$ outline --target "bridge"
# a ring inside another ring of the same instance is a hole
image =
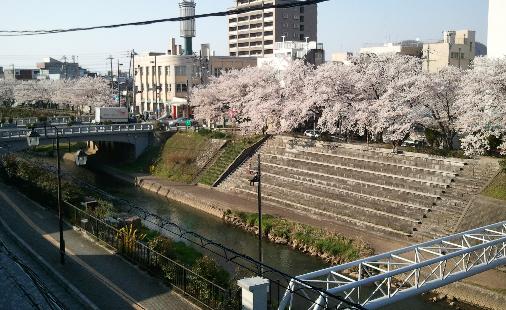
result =
[[[61,141],[85,141],[121,143],[129,144],[134,147],[134,154],[136,158],[148,147],[151,139],[154,128],[153,124],[114,124],[112,125],[92,125],[64,126],[57,128]],[[0,143],[10,151],[19,151],[28,148],[26,137],[32,130],[24,128],[13,128],[0,130]],[[52,144],[56,136],[56,128],[37,128],[36,130],[40,135],[40,144]]]
[[[379,255],[338,266],[328,268],[295,277],[290,282],[278,309],[306,308],[311,310],[326,309],[376,309],[425,292],[435,289],[502,265],[506,265],[506,222],[503,222],[483,227]],[[316,286],[321,291],[315,291]]]

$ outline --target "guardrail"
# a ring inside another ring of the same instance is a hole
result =
[[[189,268],[169,258],[163,254],[154,250],[147,244],[143,242],[122,237],[122,235],[119,229],[80,208],[65,201],[64,207],[66,215],[75,226],[116,250],[117,253],[123,256],[133,263],[170,283],[171,286],[204,309],[234,309],[233,304],[241,304],[234,300],[240,297],[233,294],[231,290],[223,287],[205,278]]]
[[[86,135],[109,134],[113,134],[133,132],[133,133],[144,132],[150,132],[154,130],[154,126],[151,124],[115,124],[111,125],[84,125],[58,128],[58,132],[60,136],[71,136]],[[31,129],[20,129],[16,128],[11,130],[6,130],[0,131],[0,140],[17,139],[26,137],[30,133]],[[36,131],[43,137],[55,137],[56,135],[55,128],[37,128]]]

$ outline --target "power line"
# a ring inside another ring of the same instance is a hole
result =
[[[199,18],[214,17],[220,17],[245,13],[261,10],[298,7],[316,4],[329,1],[331,0],[294,0],[294,1],[287,3],[274,4],[274,3],[256,5],[249,7],[232,9],[230,10],[211,13],[199,14],[193,16],[177,17],[162,19],[117,24],[86,27],[81,27],[65,29],[41,30],[0,30],[0,37],[21,36],[27,36],[51,34],[71,32],[95,30],[98,29],[109,29],[130,26],[141,26],[167,22],[173,22],[197,19]]]

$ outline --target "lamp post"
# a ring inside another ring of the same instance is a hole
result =
[[[261,161],[260,154],[257,154],[257,169],[254,175],[250,180],[250,185],[254,186],[257,182],[257,193],[258,215],[259,229],[258,236],[258,254],[260,263],[263,263],[262,246],[262,217],[261,194]],[[259,268],[259,274],[262,275],[263,273],[263,269],[261,265]]]
[[[63,265],[65,262],[65,243],[63,235],[63,213],[61,201],[62,200],[61,185],[61,176],[60,153],[60,147],[59,140],[60,138],[57,126],[49,125],[50,127],[54,129],[56,138],[57,162],[57,189],[58,211],[59,223],[60,245],[59,249],[60,255],[60,263]],[[37,147],[40,143],[40,134],[33,127],[31,131],[27,136],[27,143],[29,147]],[[85,151],[80,150],[76,157],[76,164],[79,166],[85,165],[87,161],[87,157]]]

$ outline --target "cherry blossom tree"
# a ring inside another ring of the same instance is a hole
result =
[[[280,131],[292,131],[308,120],[313,117],[314,113],[318,113],[317,107],[311,105],[314,103],[306,97],[307,92],[305,90],[308,84],[308,80],[312,79],[314,75],[314,70],[312,67],[305,65],[303,61],[299,60],[295,60],[290,62],[285,70],[279,73],[280,84],[281,90],[280,94],[282,98],[281,107]]]
[[[355,60],[356,75],[354,75],[358,99],[354,115],[354,126],[359,134],[366,134],[368,138],[370,132],[373,138],[391,142],[395,145],[399,145],[405,138],[414,123],[413,115],[410,106],[413,104],[411,98],[396,95],[401,90],[409,88],[412,84],[405,84],[405,81],[410,81],[420,75],[421,71],[420,60],[414,57],[399,55],[386,55],[374,56],[367,55]]]
[[[497,60],[489,59],[475,59],[475,70],[470,70],[462,80],[460,95],[458,97],[458,117],[456,122],[459,130],[463,137],[461,140],[463,149],[470,155],[480,155],[491,149],[488,139],[493,136],[502,141],[501,147],[502,153],[506,153],[506,58]]]
[[[113,98],[111,89],[108,81],[101,77],[83,77],[70,83],[70,89],[66,90],[66,91],[70,92],[69,103],[79,111],[82,111],[86,107],[91,107],[89,108],[105,106],[112,103]]]
[[[0,103],[4,103],[11,102],[14,100],[14,85],[11,81],[1,80],[0,81]]]
[[[412,96],[417,98],[418,108],[421,118],[421,122],[425,127],[434,129],[441,133],[443,140],[443,146],[452,150],[454,140],[457,134],[458,130],[456,123],[457,122],[458,104],[457,100],[460,90],[461,83],[464,72],[458,68],[451,66],[442,69],[435,73],[425,73],[417,78],[415,86],[410,90],[414,93]]]

